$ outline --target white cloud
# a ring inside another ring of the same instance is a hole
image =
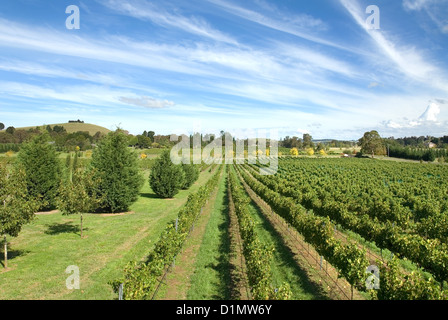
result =
[[[440,107],[437,103],[433,102],[430,102],[430,103],[426,110],[419,118],[419,120],[424,121],[437,121],[437,117],[440,113]]]
[[[286,33],[313,42],[332,47],[344,50],[353,51],[354,47],[349,49],[332,41],[316,35],[316,30],[327,30],[327,25],[321,20],[305,14],[291,16],[286,12],[282,12],[273,5],[268,3],[269,9],[269,16],[263,14],[259,12],[241,7],[228,1],[218,0],[206,0],[231,14],[260,25],[268,28]],[[266,9],[266,4],[263,8]]]
[[[430,101],[425,111],[416,119],[409,120],[408,117],[404,117],[402,121],[398,120],[394,120],[382,121],[380,125],[380,130],[390,133],[394,132],[402,136],[409,135],[425,135],[429,134],[436,135],[442,135],[446,134],[446,130],[447,118],[445,114],[441,119],[441,110],[440,104],[436,101],[441,99],[437,99],[434,101]]]
[[[386,34],[380,30],[370,30],[366,24],[364,12],[356,1],[352,0],[340,0],[341,3],[357,23],[371,38],[376,46],[400,72],[409,78],[418,81],[422,83],[429,84],[433,87],[448,92],[448,82],[447,75],[440,72],[438,67],[429,63],[430,59],[424,56],[417,48],[410,46],[400,45],[397,40],[392,41],[386,37]]]
[[[448,4],[448,0],[403,0],[403,6],[406,10],[410,12],[415,11],[421,12],[421,11],[425,12],[442,33],[448,33],[448,26],[446,18],[448,13],[447,4]]]
[[[151,2],[143,0],[120,1],[116,0],[102,0],[100,3],[115,11],[119,12],[122,14],[144,20],[148,20],[158,25],[166,27],[172,27],[192,34],[211,39],[215,41],[230,43],[237,45],[238,41],[214,28],[206,21],[202,18],[198,17],[186,17],[177,13],[169,13],[166,9],[156,5],[155,2]]]
[[[434,2],[434,0],[403,0],[403,7],[407,10],[417,10],[417,11],[421,10],[430,4]]]
[[[153,109],[157,109],[169,107],[175,105],[174,102],[165,100],[158,100],[147,96],[143,96],[143,97],[134,98],[126,97],[119,97],[119,101],[124,102],[122,103],[139,106],[146,108]]]

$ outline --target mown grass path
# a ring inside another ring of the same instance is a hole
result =
[[[187,299],[194,300],[226,300],[231,299],[231,277],[230,272],[231,268],[230,261],[230,240],[228,232],[229,227],[228,202],[226,183],[226,172],[224,172],[218,188],[217,196],[213,207],[210,216],[201,245],[199,252],[196,258],[194,273],[191,277],[190,283],[190,287],[187,293]]]

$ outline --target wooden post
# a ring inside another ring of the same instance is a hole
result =
[[[121,283],[119,287],[119,300],[123,300],[123,283]]]
[[[80,234],[81,238],[83,237],[83,216],[81,212],[80,217],[81,222],[80,220],[81,226]]]
[[[4,264],[4,268],[6,269],[8,268],[7,263],[7,239],[5,234],[4,236],[4,259],[5,263]]]

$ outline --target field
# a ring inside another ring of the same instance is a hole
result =
[[[278,172],[274,175],[260,175],[260,164],[205,166],[196,183],[188,190],[183,190],[172,199],[158,199],[146,182],[130,212],[114,215],[84,214],[85,238],[79,236],[79,216],[64,216],[57,212],[39,214],[34,222],[26,226],[17,238],[9,238],[9,269],[0,271],[0,299],[118,299],[110,283],[117,280],[124,284],[124,298],[209,300],[248,299],[334,300],[393,299],[447,299],[448,261],[448,221],[445,216],[448,211],[448,166],[433,164],[360,159],[286,157],[280,159]],[[70,290],[65,287],[67,276],[65,270],[71,264],[80,268],[81,290]],[[381,288],[369,287],[367,269],[378,270]],[[159,257],[164,269],[150,271],[159,260],[148,259],[155,248],[166,248]],[[126,268],[128,261],[140,261],[145,265],[140,269]],[[176,216],[181,232],[172,232]],[[142,286],[146,288],[143,294],[133,289]],[[149,170],[142,168],[147,181]]]
[[[189,190],[182,191],[172,199],[159,199],[152,193],[147,182],[142,189],[138,200],[131,208],[131,212],[119,215],[84,214],[84,238],[80,240],[79,229],[79,216],[64,216],[59,212],[38,215],[33,223],[25,227],[19,237],[10,239],[8,271],[0,270],[0,299],[111,299],[116,298],[108,282],[120,276],[124,266],[129,260],[142,259],[157,239],[168,221],[175,217],[180,207],[184,204],[189,193],[194,191],[210,177],[210,172],[203,172],[195,185]],[[82,279],[81,290],[67,290],[65,283],[67,276],[65,269],[70,265],[79,265]],[[147,179],[148,172],[144,175]]]

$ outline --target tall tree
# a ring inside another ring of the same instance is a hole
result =
[[[377,131],[373,130],[369,132],[365,132],[364,136],[360,139],[359,140],[359,144],[361,147],[361,151],[362,153],[371,154],[373,158],[375,155],[384,155],[385,153],[385,144],[383,140]]]
[[[23,145],[17,157],[19,164],[23,166],[26,174],[25,178],[27,190],[31,197],[41,199],[39,210],[45,210],[54,208],[56,204],[56,199],[61,178],[62,168],[55,149],[49,142],[49,138],[48,134],[43,134],[34,137],[30,142]]]
[[[303,134],[303,148],[313,148],[314,150],[314,143],[312,141],[312,136],[309,134]]]
[[[101,205],[101,210],[114,213],[127,211],[130,205],[136,201],[138,197],[140,189],[143,184],[143,178],[139,169],[138,162],[138,155],[133,151],[128,148],[128,137],[120,130],[108,134],[99,144],[97,148],[93,151],[91,166],[96,169],[94,178],[100,180],[98,188],[99,193],[103,198]]]
[[[7,269],[8,261],[7,235],[14,237],[18,236],[24,224],[31,222],[35,216],[35,212],[38,208],[38,202],[34,199],[30,198],[27,192],[27,188],[24,169],[16,166],[9,173],[4,165],[0,165],[0,234],[4,241],[4,268]]]
[[[149,138],[150,138],[152,143],[154,142],[154,138],[155,132],[153,131],[148,131],[147,135],[148,137]]]

